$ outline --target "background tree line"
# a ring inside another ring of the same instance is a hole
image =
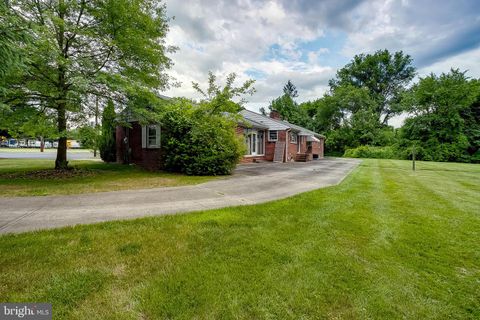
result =
[[[78,128],[86,144],[110,148],[101,152],[105,160],[114,161],[114,129],[117,124],[129,125],[129,120],[135,119],[143,124],[161,122],[168,114],[177,116],[178,129],[189,127],[188,144],[198,144],[201,136],[207,147],[195,151],[206,158],[198,159],[186,149],[177,148],[171,151],[190,158],[191,166],[171,169],[185,172],[217,174],[231,171],[233,161],[222,167],[220,159],[214,154],[223,154],[230,159],[238,159],[242,151],[235,140],[212,139],[214,128],[221,128],[225,139],[232,139],[236,121],[222,122],[224,114],[240,108],[240,104],[232,101],[241,94],[252,93],[252,80],[237,88],[233,86],[234,75],[229,76],[226,87],[216,86],[214,77],[210,75],[207,91],[202,91],[197,83],[193,86],[205,96],[201,103],[188,102],[189,107],[177,107],[186,101],[175,99],[167,104],[158,93],[175,84],[166,72],[173,64],[167,54],[177,49],[164,44],[169,22],[164,4],[154,0],[108,0],[80,1],[0,0],[0,129],[15,133],[59,140],[55,165],[58,170],[67,168],[67,138],[71,137],[73,129]],[[269,109],[278,111],[286,120],[327,135],[326,150],[328,154],[339,155],[408,158],[414,145],[420,159],[444,161],[480,161],[480,142],[479,79],[468,79],[464,71],[452,70],[445,74],[427,76],[412,84],[416,73],[411,57],[401,52],[391,53],[386,49],[372,54],[360,54],[338,72],[329,83],[330,90],[321,98],[298,104],[296,100],[299,94],[293,83],[287,81],[283,95],[271,102]],[[107,122],[101,134],[98,126],[92,129],[85,126],[94,113],[98,114],[96,100]],[[395,129],[388,125],[390,118],[400,114],[409,114],[403,128]],[[234,146],[234,156],[226,154],[225,145]],[[203,163],[202,169],[193,168],[193,163]],[[115,108],[123,111],[119,114],[115,114]]]
[[[329,81],[329,90],[322,98],[298,104],[295,100],[298,95],[297,89],[289,80],[284,88],[284,94],[270,103],[269,110],[277,110],[286,120],[326,135],[326,152],[331,155],[341,156],[391,158],[405,159],[410,158],[414,147],[418,158],[423,160],[444,161],[480,162],[480,80],[468,78],[464,72],[454,69],[440,75],[431,74],[412,83],[417,71],[412,64],[412,58],[400,51],[392,54],[387,50],[380,50],[372,54],[361,54],[354,57],[352,61],[338,71],[335,77]],[[395,129],[387,122],[396,115],[405,115],[406,119],[402,127]]]

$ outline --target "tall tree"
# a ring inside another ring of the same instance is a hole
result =
[[[287,94],[285,94],[275,99],[270,103],[269,110],[272,111],[274,110],[278,112],[284,120],[292,121],[293,122],[296,120],[298,111],[298,104]]]
[[[360,145],[382,145],[386,143],[385,134],[393,129],[379,123],[377,115],[375,111],[376,102],[372,97],[367,88],[359,88],[349,85],[345,85],[336,88],[331,92],[324,95],[324,97],[313,102],[312,108],[316,108],[316,112],[313,116],[313,128],[315,131],[325,133],[327,137],[326,143],[329,151],[339,155],[342,155],[346,148],[354,148]]]
[[[268,107],[270,111],[274,110],[278,112],[283,119],[291,122],[298,125],[306,126],[309,121],[306,109],[300,108],[299,104],[293,99],[298,97],[298,92],[295,85],[289,79],[283,88],[284,94],[281,96],[273,100]],[[264,108],[259,111],[266,113]]]
[[[17,81],[10,84],[10,88],[15,90],[2,100],[8,105],[29,106],[41,111],[52,109],[55,113],[59,141],[55,165],[57,169],[67,168],[67,136],[68,122],[73,120],[72,115],[84,112],[91,95],[101,97],[105,101],[110,98],[123,102],[131,95],[154,96],[157,91],[166,88],[170,81],[164,70],[170,67],[172,61],[165,55],[175,49],[165,45],[164,39],[168,30],[168,20],[165,14],[166,8],[161,2],[153,0],[78,0],[41,1],[37,0],[11,0],[8,6],[15,16],[30,26],[30,32],[33,40],[27,47],[30,58],[27,62],[27,71]]]
[[[289,80],[288,80],[283,89],[284,94],[288,95],[291,99],[298,97],[298,92],[295,85]]]
[[[415,69],[412,63],[412,58],[401,51],[392,54],[387,50],[380,50],[372,54],[364,54],[356,55],[351,62],[337,72],[336,77],[328,82],[332,90],[342,86],[349,85],[359,88],[366,87],[377,102],[375,110],[378,116],[379,121],[386,124],[391,117],[401,112],[401,108],[400,99],[408,84],[415,77]]]

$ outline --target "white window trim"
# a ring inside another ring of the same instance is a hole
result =
[[[142,148],[145,149],[157,149],[161,148],[161,128],[159,124],[149,124],[151,125],[142,126]],[[148,130],[151,126],[156,128],[156,142],[155,144],[151,144],[149,143]]]
[[[278,141],[278,130],[268,130],[268,140],[269,142],[273,142]],[[277,134],[277,138],[275,139],[270,139],[270,132],[276,132]]]
[[[293,144],[297,144],[298,142],[298,134],[294,133],[290,133],[290,143]],[[295,137],[295,141],[292,141],[292,137]]]

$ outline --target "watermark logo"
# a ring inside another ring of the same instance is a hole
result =
[[[52,305],[48,303],[0,303],[0,320],[11,320],[15,319],[32,320],[52,320]]]

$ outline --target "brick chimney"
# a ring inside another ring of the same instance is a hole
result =
[[[278,120],[281,120],[281,116],[279,112],[276,110],[271,110],[270,115],[269,114],[270,118]]]

